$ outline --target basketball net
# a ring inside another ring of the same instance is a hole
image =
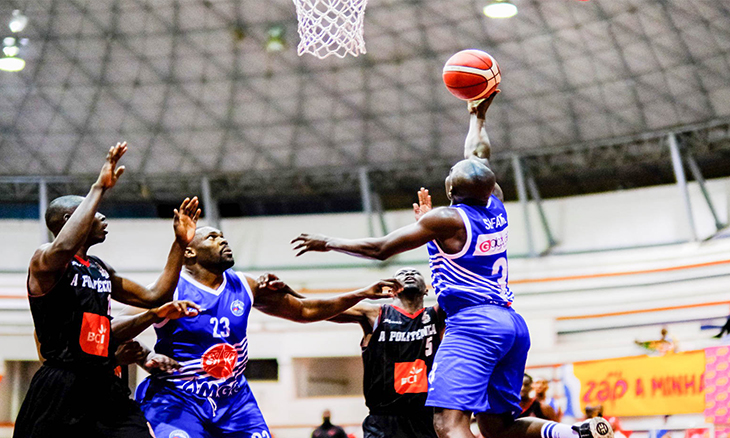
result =
[[[298,18],[298,31],[300,38],[298,46],[298,55],[301,56],[305,53],[309,53],[320,59],[333,55],[342,58],[349,54],[355,56],[366,53],[363,35],[364,13],[368,0],[293,0],[295,4]]]

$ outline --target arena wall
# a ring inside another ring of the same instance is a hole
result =
[[[691,242],[686,214],[677,186],[665,186],[544,201],[544,210],[558,244],[549,250],[533,204],[528,211],[537,250],[548,255],[528,259],[525,214],[518,203],[507,203],[510,222],[510,280],[517,297],[515,307],[524,314],[531,329],[533,346],[528,364],[535,369],[549,370],[556,365],[576,361],[643,354],[634,339],[656,339],[660,328],[666,326],[684,350],[703,348],[713,342],[703,326],[722,323],[730,310],[730,293],[727,288],[730,271],[730,241],[724,232],[716,233],[713,220],[696,184],[690,186],[694,218],[701,241]],[[334,421],[348,425],[348,432],[356,433],[367,409],[358,393],[362,371],[358,364],[360,328],[324,323],[299,325],[255,313],[251,317],[250,357],[278,359],[279,380],[251,383],[258,400],[277,438],[306,437],[325,408],[332,409]],[[221,226],[236,254],[237,268],[255,275],[265,271],[275,272],[297,289],[309,295],[325,296],[359,287],[392,274],[399,266],[412,265],[428,273],[426,250],[411,251],[388,263],[371,262],[335,254],[310,254],[296,259],[288,242],[300,232],[323,233],[348,237],[366,236],[368,227],[365,214],[345,214],[223,219]],[[41,229],[38,221],[1,220],[0,229],[0,298],[0,389],[0,422],[11,422],[37,358],[24,288],[28,260],[40,241]],[[163,264],[173,237],[169,220],[119,220],[109,217],[109,239],[95,251],[121,273],[143,283],[152,282]],[[730,178],[708,182],[710,195],[723,223],[728,221],[730,205]],[[408,210],[385,213],[388,231],[409,223],[414,219]],[[671,420],[686,428],[702,419],[691,416]],[[656,419],[633,419],[635,427],[653,428]],[[338,370],[327,376],[327,358],[337,358]],[[155,336],[147,331],[141,339],[152,345]]]

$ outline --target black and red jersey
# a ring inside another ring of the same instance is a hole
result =
[[[47,293],[37,296],[29,295],[30,307],[40,347],[41,354],[48,364],[66,368],[91,369],[107,368],[111,371],[114,366],[115,345],[110,345],[111,333],[110,303],[112,284],[108,267],[97,257],[89,257],[87,261],[75,255],[55,286]]]
[[[424,410],[428,391],[428,374],[432,367],[434,356],[440,342],[439,330],[443,323],[439,318],[437,311],[432,307],[424,308],[413,315],[393,305],[383,305],[369,342],[362,352],[364,367],[364,388],[366,403],[372,414],[409,414]]]

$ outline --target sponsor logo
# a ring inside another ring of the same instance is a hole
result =
[[[201,360],[203,369],[209,375],[217,379],[223,379],[231,376],[238,359],[238,355],[234,347],[228,344],[223,343],[215,345],[207,350],[203,355]]]
[[[81,348],[85,353],[97,356],[108,357],[108,352],[110,325],[110,321],[107,316],[84,312],[82,322],[79,341]]]
[[[239,317],[243,315],[245,307],[243,302],[239,300],[236,300],[231,303],[231,308],[230,306],[231,311],[234,315]]]
[[[394,372],[394,385],[395,389],[398,394],[415,393],[424,393],[428,391],[427,372],[427,368],[425,362],[418,358],[415,362],[411,362],[395,363]]]
[[[180,429],[170,432],[169,437],[170,438],[190,438],[189,434],[182,430],[178,430]]]
[[[240,392],[242,388],[240,385],[240,379],[224,385],[208,381],[200,381],[195,379],[193,380],[189,380],[182,384],[181,388],[185,391],[203,397],[226,397]]]
[[[495,233],[480,235],[478,236],[475,249],[473,255],[476,256],[487,256],[500,253],[505,252],[508,239],[508,231],[506,228],[503,230]]]
[[[400,321],[388,319],[384,319],[383,321],[384,323],[388,323],[397,325],[401,325],[403,323]]]
[[[596,426],[596,428],[597,432],[601,435],[606,435],[610,432],[609,431],[608,425],[602,422],[599,422]]]

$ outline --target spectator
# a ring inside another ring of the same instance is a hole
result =
[[[330,410],[325,410],[322,415],[323,415],[323,423],[316,429],[312,432],[311,438],[349,438],[345,432],[342,428],[331,423],[331,415]]]
[[[523,379],[523,383],[520,395],[521,396],[520,405],[522,412],[517,418],[534,417],[548,420],[557,421],[557,414],[548,404],[539,402],[536,398],[529,397],[533,387],[533,378],[529,375],[525,373]]]
[[[543,377],[539,377],[534,380],[533,387],[535,394],[535,399],[542,405],[546,405],[550,407],[556,414],[554,420],[560,422],[563,414],[562,409],[558,404],[557,401],[554,397],[547,398],[547,392],[549,389],[549,383],[547,379]]]
[[[598,417],[603,417],[603,406],[599,404],[597,405],[587,405],[585,408],[586,419],[588,419]]]
[[[635,343],[640,346],[650,351],[659,355],[664,355],[670,353],[676,353],[678,350],[678,346],[676,340],[673,338],[668,338],[668,331],[666,328],[662,328],[661,333],[661,339],[657,340],[647,341],[640,341],[636,340]]]

